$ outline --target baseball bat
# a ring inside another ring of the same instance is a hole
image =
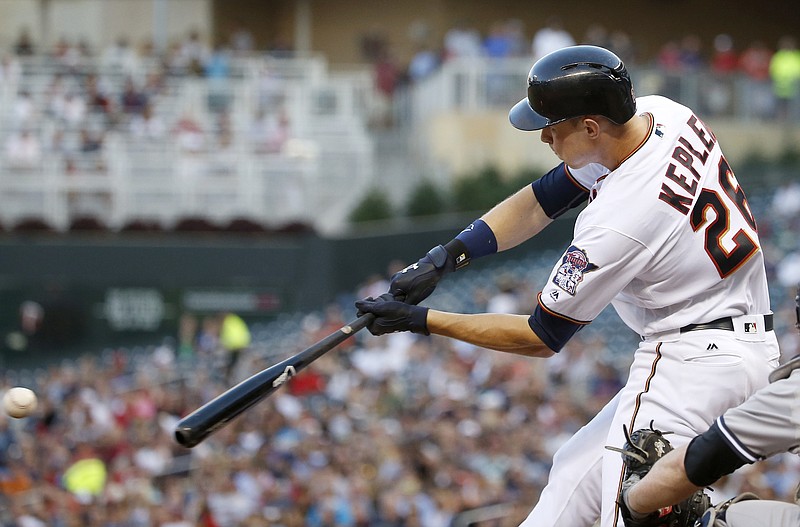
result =
[[[180,445],[190,448],[195,446],[227,424],[242,413],[270,395],[306,366],[337,346],[371,323],[374,318],[373,314],[367,313],[350,322],[306,349],[282,361],[255,374],[224,392],[180,420],[175,428],[175,439]]]

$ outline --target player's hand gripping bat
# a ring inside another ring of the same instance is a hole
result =
[[[368,313],[360,316],[301,352],[255,374],[213,399],[180,420],[175,428],[175,438],[178,443],[190,449],[224,426],[240,414],[270,395],[306,366],[337,346],[368,325],[374,320],[374,315]]]

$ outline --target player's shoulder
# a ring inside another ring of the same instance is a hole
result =
[[[660,114],[667,112],[674,114],[693,114],[692,110],[684,105],[664,96],[658,95],[649,95],[645,96],[636,97],[637,113],[643,113],[647,112],[655,114]]]

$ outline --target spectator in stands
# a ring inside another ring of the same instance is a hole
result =
[[[388,46],[388,37],[385,30],[379,27],[373,26],[359,36],[359,50],[361,55],[361,59],[365,62],[371,64],[378,60],[385,51]]]
[[[18,58],[13,54],[6,52],[0,58],[0,92],[15,93],[17,89],[22,73],[21,65]]]
[[[234,140],[234,134],[229,125],[220,124],[217,128],[215,140],[207,166],[207,174],[215,176],[234,176],[237,172],[237,161],[239,158],[239,153]],[[227,117],[227,114],[220,114]]]
[[[700,70],[707,65],[705,58],[703,55],[702,41],[698,35],[693,33],[685,35],[681,38],[679,48],[679,65],[682,72],[692,72]]]
[[[280,153],[290,136],[290,123],[287,112],[283,109],[279,109],[275,111],[268,111],[262,108],[258,111],[250,127],[249,134],[249,139],[256,153]]]
[[[44,93],[44,105],[43,109],[45,114],[50,117],[57,115],[63,105],[63,101],[68,90],[68,82],[62,72],[56,72],[49,81]]]
[[[379,53],[372,65],[375,90],[376,88],[374,106],[371,110],[370,124],[382,128],[391,126],[394,119],[394,97],[395,91],[402,81],[402,73],[391,47],[387,44]]]
[[[228,83],[228,79],[231,73],[231,55],[229,49],[221,45],[216,45],[213,50],[206,58],[203,68],[205,77],[208,79],[208,109],[212,112],[221,112],[226,110],[229,104],[231,95]]]
[[[702,90],[702,94],[709,115],[719,115],[729,113],[732,109],[734,93],[734,81],[733,74],[739,71],[739,57],[732,38],[729,34],[717,34],[713,40],[713,48],[709,64],[711,74],[703,80],[708,83]]]
[[[102,152],[104,141],[104,135],[102,131],[94,130],[94,131],[85,127],[80,130],[80,145],[79,149],[81,153],[88,154],[98,154]]]
[[[518,293],[519,288],[514,277],[508,274],[502,274],[497,277],[496,282],[497,292],[492,295],[488,300],[486,308],[486,312],[496,313],[521,314]]]
[[[730,74],[739,71],[739,57],[734,46],[733,40],[731,36],[723,33],[715,36],[713,40],[713,50],[710,62],[712,71],[719,74]]]
[[[234,370],[242,354],[250,348],[252,340],[251,333],[248,324],[238,314],[231,312],[226,312],[221,315],[221,321],[219,337],[219,342],[226,355],[226,379],[232,382]]]
[[[98,454],[97,449],[90,443],[84,442],[78,444],[68,466],[63,474],[63,487],[77,498],[78,502],[85,505],[95,502],[101,498],[107,481],[107,469],[105,464]]]
[[[178,54],[176,58],[177,64],[186,74],[200,76],[204,75],[204,66],[208,61],[211,51],[209,47],[202,38],[198,29],[191,29],[184,40],[180,44],[177,50]]]
[[[83,89],[82,89],[86,103],[88,118],[94,122],[100,123],[109,130],[116,128],[120,115],[116,101],[112,94],[112,90],[94,74],[90,74],[85,77]]]
[[[667,74],[678,73],[681,69],[680,46],[676,40],[668,40],[661,45],[656,56],[656,64],[661,70],[663,72]]]
[[[592,45],[602,47],[607,49],[611,49],[611,40],[609,32],[606,26],[599,23],[592,23],[587,28],[581,41],[581,44]]]
[[[528,38],[525,34],[525,26],[522,20],[517,18],[512,18],[505,21],[505,28],[508,40],[511,42],[511,57],[529,57],[529,42]]]
[[[625,63],[630,65],[634,64],[639,60],[638,51],[631,37],[627,32],[620,30],[615,30],[609,36],[609,43],[610,49],[616,53]]]
[[[558,16],[554,15],[547,18],[545,25],[536,31],[533,37],[531,45],[531,49],[534,61],[555,50],[574,45],[575,40],[571,33],[565,29],[562,19]]]
[[[187,110],[181,116],[175,124],[173,130],[179,148],[184,152],[193,153],[197,153],[205,150],[206,146],[206,138],[204,130],[191,110]]]
[[[104,50],[101,58],[100,63],[103,68],[125,76],[131,76],[137,73],[141,65],[140,58],[135,48],[131,46],[128,37],[121,35],[116,39],[114,43]]]
[[[441,64],[441,56],[439,52],[426,43],[420,43],[416,49],[408,65],[407,70],[408,80],[412,83],[418,82],[426,78],[438,70]]]
[[[163,95],[167,94],[168,88],[166,81],[166,73],[162,64],[161,66],[157,66],[146,73],[144,84],[142,90],[148,102],[149,103],[156,104]]]
[[[135,80],[131,77],[127,77],[125,81],[124,87],[120,97],[120,105],[121,109],[126,115],[130,116],[142,113],[148,102],[146,94],[140,89]]]
[[[35,47],[29,28],[23,26],[13,46],[15,54],[20,57],[25,57],[34,55],[35,51]]]
[[[178,323],[177,344],[177,354],[179,359],[191,359],[195,355],[196,341],[199,325],[199,321],[196,315],[190,312],[185,312],[180,315]]]
[[[25,128],[20,131],[10,135],[5,146],[5,158],[8,165],[13,168],[31,170],[40,167],[42,160],[42,150],[41,143],[37,135],[30,129]]]
[[[763,41],[758,39],[751,42],[742,52],[739,59],[740,70],[751,79],[758,81],[765,81],[769,80],[769,66],[773,53]]]
[[[770,60],[770,74],[777,105],[777,117],[786,121],[790,116],[793,104],[797,106],[800,92],[800,50],[797,46],[797,41],[795,37],[786,35],[780,38],[777,50]]]
[[[155,111],[152,104],[147,103],[140,114],[136,114],[131,117],[129,124],[129,132],[134,139],[139,139],[147,141],[160,141],[164,139],[166,135],[167,129],[162,117]]]
[[[242,57],[250,55],[255,49],[255,43],[253,35],[243,19],[237,19],[236,25],[229,38],[229,45],[234,55]]]
[[[483,48],[481,35],[479,31],[473,27],[464,19],[459,19],[445,34],[443,44],[444,50],[443,61],[447,61],[463,57],[479,57],[483,55]]]
[[[19,127],[27,127],[36,125],[40,116],[40,110],[36,104],[29,90],[23,89],[18,94],[13,103],[11,114],[13,124]]]
[[[773,52],[762,40],[754,40],[741,52],[739,60],[740,70],[749,80],[748,88],[752,91],[746,98],[750,102],[744,109],[757,117],[767,117],[773,115],[775,103],[772,90],[769,68]]]
[[[138,56],[145,62],[159,62],[161,66],[166,70],[168,67],[166,63],[164,54],[167,50],[159,48],[155,41],[152,37],[146,37],[141,39],[139,43],[136,47]]]
[[[55,113],[55,117],[61,121],[69,128],[75,128],[80,126],[85,120],[87,113],[87,104],[84,98],[84,94],[75,90],[71,90],[67,92],[62,100],[56,101],[56,105],[53,109]]]
[[[218,79],[226,79],[230,76],[231,62],[231,54],[228,48],[221,45],[216,45],[211,53],[207,57],[203,65],[204,74],[206,78],[213,80]]]
[[[516,43],[514,36],[509,30],[510,28],[506,20],[498,20],[491,23],[488,33],[483,43],[484,55],[490,58],[505,58],[514,56]]]
[[[783,220],[788,220],[800,218],[800,182],[793,180],[784,183],[778,186],[772,197],[770,212]]]
[[[89,57],[89,50],[84,40],[76,43],[64,36],[61,36],[54,46],[52,55],[59,67],[59,71],[64,74],[78,74],[82,73],[83,63],[84,58]]]

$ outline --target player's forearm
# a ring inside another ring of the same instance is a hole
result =
[[[514,247],[531,238],[553,221],[547,216],[538,202],[534,193],[530,186],[526,186],[494,207],[482,216],[483,221],[492,229],[497,240],[498,252]]]
[[[699,488],[691,483],[687,477],[683,462],[687,448],[683,446],[670,452],[657,462],[646,476],[629,490],[627,498],[629,507],[640,513],[649,513],[680,502],[688,497]]]
[[[427,316],[427,328],[431,333],[456,339],[489,349],[533,357],[548,357],[554,354],[536,335],[530,328],[527,315],[497,314],[490,313],[476,314],[460,314],[444,312],[430,309]]]

